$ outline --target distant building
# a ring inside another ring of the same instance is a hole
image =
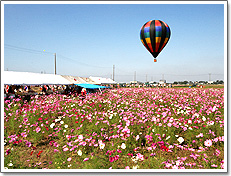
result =
[[[130,81],[130,84],[142,84],[142,82],[138,81]]]
[[[166,80],[160,80],[159,83],[161,85],[166,84]]]
[[[160,80],[158,84],[158,86],[165,87],[166,85],[166,80]]]

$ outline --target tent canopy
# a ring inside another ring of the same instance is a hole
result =
[[[93,85],[95,84],[80,83],[82,84],[75,84],[75,85],[88,89],[93,89],[106,88],[105,86]]]
[[[48,85],[52,84],[61,85],[68,85],[71,83],[60,75],[48,74],[33,73],[27,72],[20,72],[8,71],[4,71],[3,74],[3,82],[4,84],[13,85],[42,85],[46,84]]]
[[[114,84],[118,83],[109,78],[97,77],[90,76],[89,79],[90,79],[95,82],[97,83],[95,84]]]

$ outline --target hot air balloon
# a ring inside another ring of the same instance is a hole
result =
[[[166,45],[168,43],[170,36],[170,29],[168,25],[164,22],[159,20],[153,20],[149,21],[143,25],[140,31],[140,38],[143,44],[146,48],[152,55],[155,59],[154,58],[154,62],[157,62],[156,58]]]

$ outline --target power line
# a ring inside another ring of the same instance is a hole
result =
[[[20,47],[7,44],[4,44],[4,47],[10,49],[14,49],[15,50],[27,52],[34,53],[39,54],[37,53],[42,54],[53,54],[53,53],[45,51],[36,50],[27,48]]]
[[[110,68],[112,67],[108,67],[98,66],[92,65],[80,62],[73,59],[59,54],[58,56],[64,59],[66,59],[73,62],[83,65],[91,67],[105,68]]]
[[[8,49],[11,49],[23,52],[26,52],[36,54],[52,54],[52,55],[55,53],[44,51],[36,50],[22,47],[14,46],[15,45],[4,44],[4,47]],[[108,67],[98,66],[92,65],[80,62],[73,59],[67,57],[60,54],[57,55],[62,58],[76,63],[90,67],[106,68],[110,68],[112,67]]]

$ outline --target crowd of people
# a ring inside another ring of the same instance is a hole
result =
[[[88,90],[79,86],[75,85],[4,85],[4,95],[5,99],[13,98],[17,98],[20,96],[27,100],[30,100],[30,96],[33,95],[47,95],[55,93],[68,95],[72,95],[74,94],[78,96],[80,96],[81,99],[84,99],[87,93],[93,93],[96,91],[94,90]]]

